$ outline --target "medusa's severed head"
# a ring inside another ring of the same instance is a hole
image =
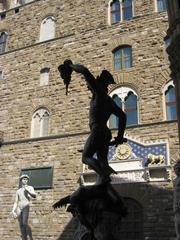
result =
[[[73,70],[72,69],[70,66],[71,63],[72,65],[72,61],[70,60],[65,60],[63,65],[62,63],[58,68],[58,70],[62,79],[63,79],[64,84],[66,87],[66,96],[68,93],[68,86],[71,80],[71,75]]]

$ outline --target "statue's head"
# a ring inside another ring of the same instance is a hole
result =
[[[99,81],[103,84],[107,85],[111,84],[115,84],[115,83],[114,79],[112,75],[109,71],[105,70],[103,70],[100,75],[98,79],[98,81]]]
[[[180,176],[180,160],[178,160],[174,166],[174,171],[177,176]]]
[[[27,184],[29,180],[29,176],[26,174],[24,174],[20,176],[20,180],[22,184]]]

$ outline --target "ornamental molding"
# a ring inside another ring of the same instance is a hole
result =
[[[115,75],[115,81],[120,84],[126,83],[130,81],[130,78],[131,80],[133,75],[131,73],[123,72],[121,73],[119,73]]]
[[[126,86],[122,86],[118,88],[116,88],[108,95],[112,97],[113,97],[114,94],[118,95],[121,99],[124,103],[126,97],[127,97],[129,92],[133,92],[133,94],[137,96],[138,99],[138,94],[131,88]]]
[[[113,72],[114,79],[116,83],[117,84],[114,84],[110,85],[109,89],[110,93],[116,89],[116,88],[125,86],[126,87],[132,88],[137,94],[138,96],[140,92],[139,86],[138,88],[138,85],[135,85],[134,82],[138,83],[137,82],[137,80],[135,80],[133,74],[130,72],[123,72],[119,73]],[[138,79],[141,79],[137,77],[139,76],[137,76],[135,77]]]
[[[133,46],[134,41],[132,40],[132,36],[133,38],[135,34],[123,34],[125,35],[114,39],[113,39],[110,45],[110,47],[111,51],[112,51],[117,48],[121,46],[126,45]]]
[[[4,31],[7,35],[9,32],[9,28],[8,24],[3,21],[1,21],[1,25],[0,36]]]
[[[48,9],[44,9],[41,14],[41,21],[45,20],[47,17],[52,17],[54,20],[55,22],[56,18],[54,13],[56,12],[56,8],[54,7],[48,7]]]

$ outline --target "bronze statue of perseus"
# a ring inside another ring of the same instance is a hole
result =
[[[107,157],[108,153],[109,145],[114,145],[123,144],[126,140],[124,137],[124,133],[126,125],[126,114],[122,110],[113,100],[108,94],[108,86],[115,83],[114,79],[110,72],[106,70],[103,70],[100,75],[95,78],[87,68],[82,65],[77,64],[73,64],[71,60],[65,60],[63,64],[58,67],[60,75],[63,79],[66,86],[66,95],[68,91],[68,85],[70,84],[72,71],[74,71],[83,75],[88,87],[92,94],[92,97],[90,103],[89,120],[90,134],[85,144],[82,155],[82,163],[86,164],[96,172],[99,176],[99,183],[105,183],[111,181],[110,174],[117,173],[109,166]],[[117,137],[115,137],[113,141],[111,141],[112,137],[111,130],[107,127],[107,123],[111,115],[112,114],[118,117],[119,122],[118,127],[118,132]],[[95,159],[95,153],[97,157]]]

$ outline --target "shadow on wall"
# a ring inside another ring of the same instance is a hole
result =
[[[132,183],[118,184],[113,186],[119,194],[124,197],[124,200],[129,212],[126,218],[122,219],[122,223],[119,227],[119,237],[115,240],[165,240],[174,239],[175,237],[174,217],[173,212],[173,193],[172,184],[167,182],[163,182],[159,183]],[[61,235],[56,240],[81,240],[73,237],[76,229],[77,231],[77,226],[74,219],[72,218],[65,228]]]
[[[61,235],[56,239],[58,240],[72,240],[73,238],[74,232],[76,228],[74,218],[72,218],[66,226],[64,230]]]
[[[117,240],[130,240],[134,239],[141,240],[166,240],[173,239],[175,236],[174,218],[173,209],[173,193],[172,184],[169,182],[158,182],[154,183],[130,183],[118,185],[115,185],[115,189],[124,197],[126,203],[129,210],[129,214],[126,218],[122,220],[121,231],[121,238]]]

